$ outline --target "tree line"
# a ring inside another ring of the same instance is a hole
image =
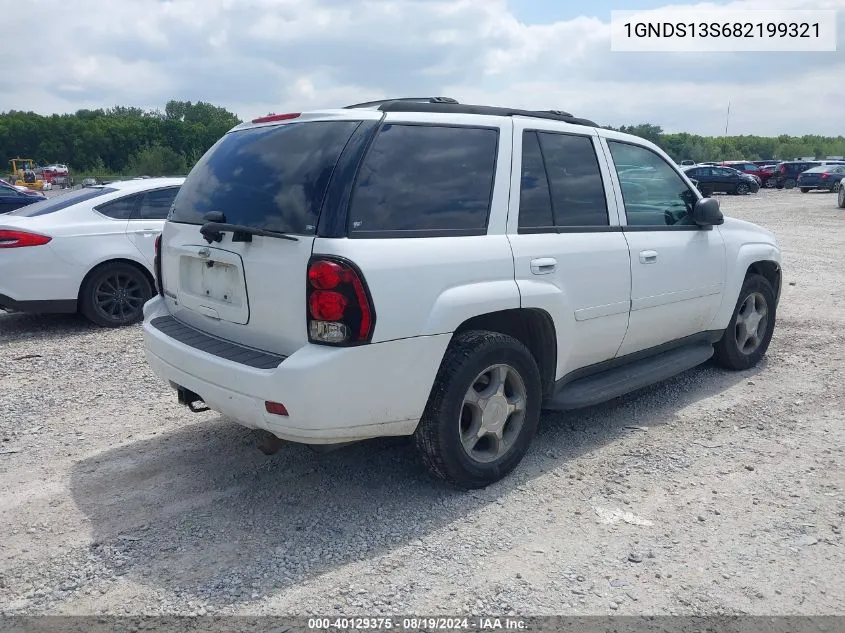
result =
[[[13,111],[0,113],[0,173],[6,173],[11,157],[34,158],[38,164],[65,163],[78,175],[148,175],[185,174],[211,145],[241,120],[224,108],[209,103],[171,100],[162,111],[120,106],[108,109],[82,110],[69,114],[43,116],[33,112]],[[845,136],[829,137],[814,135],[797,137],[785,135],[767,137],[750,135],[713,137],[682,133],[665,133],[660,125],[639,124],[612,128],[648,139],[662,148],[675,160],[713,161],[737,159],[755,160],[782,159],[786,160],[806,156],[824,157],[845,155]]]

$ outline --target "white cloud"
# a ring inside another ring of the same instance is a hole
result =
[[[843,133],[841,103],[845,102],[845,10],[839,14],[839,51],[832,53],[655,54],[610,52],[610,24],[588,16],[549,24],[522,25],[500,0],[74,0],[74,11],[66,11],[62,0],[41,0],[38,12],[24,12],[15,16],[15,27],[4,32],[4,67],[31,67],[33,72],[0,74],[0,109],[33,110],[44,113],[118,105],[162,107],[168,99],[206,100],[229,108],[245,118],[269,112],[335,106],[389,96],[450,95],[462,101],[542,109],[562,109],[608,124],[654,122],[669,130],[716,134],[724,131],[724,111],[731,101],[731,132],[764,134]],[[734,8],[845,8],[845,0],[743,0],[719,6]],[[43,19],[44,15],[61,15],[62,19]]]

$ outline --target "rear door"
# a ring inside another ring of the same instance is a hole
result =
[[[557,379],[576,369],[613,359],[627,330],[630,304],[631,274],[628,246],[620,226],[606,162],[594,131],[586,127],[543,121],[543,130],[536,130],[536,121],[515,120],[514,131],[513,170],[508,234],[513,252],[516,279],[524,308],[540,308],[553,315],[557,337]],[[648,171],[627,170],[632,196],[643,189],[650,176]]]
[[[177,197],[162,236],[162,279],[168,308],[175,317],[210,334],[256,348],[287,355],[307,343],[305,294],[307,266],[328,186],[344,150],[352,151],[362,144],[359,131],[377,114],[360,111],[330,120],[298,117],[281,124],[251,126],[228,133],[207,152],[188,176]],[[258,236],[226,229],[209,241],[199,231],[213,211],[215,221],[274,232],[281,236]]]
[[[147,191],[139,197],[139,202],[129,220],[126,227],[126,233],[127,237],[139,251],[150,266],[154,266],[154,247],[155,239],[162,230],[172,204],[179,189],[178,187],[168,187]]]

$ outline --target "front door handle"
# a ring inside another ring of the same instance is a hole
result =
[[[536,275],[548,274],[553,272],[556,268],[557,262],[555,258],[546,257],[548,258],[540,258],[531,260],[530,264],[531,272]]]
[[[657,263],[658,255],[657,251],[651,250],[644,250],[639,253],[639,259],[640,263],[646,264]]]

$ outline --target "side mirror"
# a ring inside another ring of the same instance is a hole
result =
[[[696,202],[693,211],[693,219],[696,224],[700,226],[707,226],[720,225],[724,223],[724,217],[720,209],[719,201],[713,198],[702,198]]]

